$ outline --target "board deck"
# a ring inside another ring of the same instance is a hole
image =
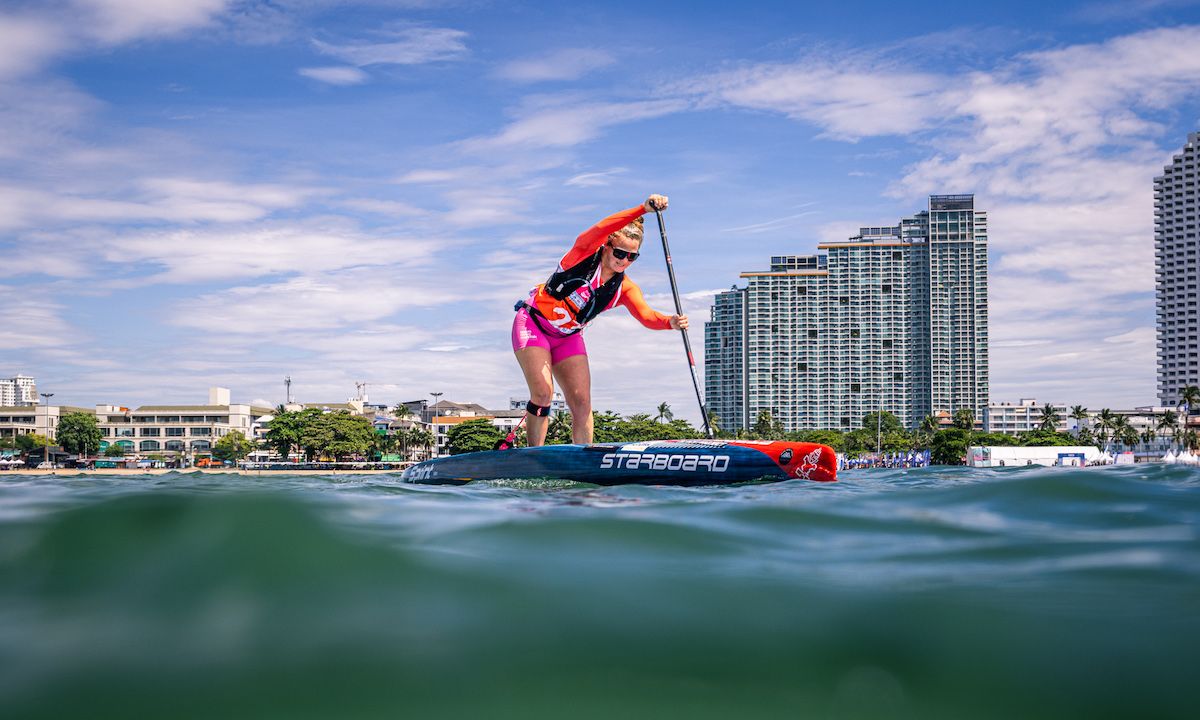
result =
[[[400,478],[405,482],[435,484],[460,484],[476,480],[519,479],[559,479],[603,485],[639,484],[692,486],[725,485],[744,482],[801,479],[820,481],[836,481],[837,458],[831,448],[820,444],[776,441],[708,440],[665,440],[658,441],[577,445],[556,445],[462,454],[430,459],[406,469]]]

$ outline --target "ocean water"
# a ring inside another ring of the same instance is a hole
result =
[[[0,475],[0,716],[19,718],[1192,718],[1200,716],[1200,470],[1161,465],[1096,468],[926,469],[847,471],[835,485],[797,481],[718,488],[596,487],[567,483],[497,482],[455,487],[402,485],[395,476],[245,476],[186,474],[90,477]]]

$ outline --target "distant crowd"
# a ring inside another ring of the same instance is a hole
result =
[[[838,470],[874,468],[916,468],[929,466],[931,461],[931,452],[928,450],[918,451],[891,453],[850,458],[840,454],[838,456]]]

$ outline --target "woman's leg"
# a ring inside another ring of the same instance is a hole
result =
[[[529,346],[514,351],[525,378],[530,392],[530,401],[535,404],[546,407],[550,406],[553,398],[553,378],[551,366],[551,353],[548,348],[537,346]],[[526,413],[526,429],[529,447],[544,445],[549,420],[548,416],[536,416]]]
[[[572,430],[573,442],[582,444],[591,443],[593,438],[593,420],[590,393],[590,368],[587,355],[582,353],[569,356],[553,365],[553,376],[558,382],[572,416]]]

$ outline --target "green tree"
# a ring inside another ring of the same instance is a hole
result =
[[[970,446],[1016,446],[1021,444],[1020,440],[1014,436],[999,432],[984,433],[984,432],[972,433],[970,440]]]
[[[490,450],[504,437],[504,433],[487,418],[481,418],[461,423],[451,428],[447,435],[447,449],[451,455]]]
[[[1179,425],[1179,416],[1173,411],[1167,409],[1158,419],[1156,425],[1157,432],[1175,440],[1177,436],[1177,432]]]
[[[1113,411],[1107,408],[1102,408],[1095,418],[1095,433],[1101,444],[1106,444],[1117,417]]]
[[[1122,415],[1114,415],[1109,428],[1112,433],[1111,437],[1113,442],[1120,445],[1129,445],[1126,441],[1129,436],[1129,432],[1132,428],[1127,417]]]
[[[825,430],[811,430],[791,432],[786,435],[786,439],[796,442],[804,442],[822,444],[830,447],[837,452],[844,452],[844,434],[837,430],[827,429]]]
[[[217,440],[212,448],[212,456],[216,459],[224,461],[229,460],[236,462],[241,460],[254,451],[254,445],[241,431],[233,430]]]
[[[1186,386],[1181,394],[1180,401],[1177,407],[1187,416],[1195,415],[1200,408],[1200,389],[1196,386]],[[1186,418],[1184,423],[1186,426]]]
[[[114,442],[107,447],[103,453],[104,457],[123,457],[125,454],[125,447],[119,443]]]
[[[310,419],[306,419],[301,434],[300,443],[308,457],[330,456],[339,461],[355,455],[365,455],[373,445],[375,433],[373,426],[366,418],[342,411],[325,413],[319,411]]]
[[[51,443],[46,436],[36,433],[17,435],[15,442],[16,446],[24,453],[28,454],[36,450],[42,450]]]
[[[305,427],[323,414],[314,407],[300,411],[285,411],[276,415],[267,424],[267,431],[264,436],[263,441],[265,445],[286,460],[291,454],[294,448],[302,448],[302,440]]]
[[[957,427],[953,427],[938,431],[933,437],[931,443],[931,463],[945,465],[962,465],[971,437],[970,431]]]
[[[1058,425],[1061,421],[1061,416],[1051,404],[1047,403],[1040,409],[1040,415],[1039,428],[1048,431],[1055,431]]]
[[[572,420],[570,412],[555,412],[550,417],[547,433],[545,441],[546,444],[569,444],[573,441],[572,426]]]
[[[1061,433],[1048,430],[1044,430],[1040,428],[1024,432],[1019,435],[1019,444],[1023,446],[1065,446],[1078,444],[1079,440],[1066,433]]]
[[[755,421],[751,428],[751,432],[757,439],[772,440],[777,440],[783,437],[784,431],[781,423],[772,417],[772,413],[768,410],[764,409],[759,411]]]
[[[427,457],[431,456],[433,447],[436,441],[434,433],[427,429],[419,426],[414,426],[410,431],[409,440],[411,444],[410,447],[419,447],[424,449],[424,456]]]
[[[672,412],[668,403],[664,402],[657,407],[657,414],[654,418],[656,422],[663,422],[670,423],[674,418],[673,412]]]
[[[722,437],[723,431],[721,425],[721,418],[714,412],[708,410],[708,424],[715,438],[716,437]]]
[[[92,455],[98,452],[103,436],[94,414],[79,412],[72,412],[64,415],[60,418],[57,430],[57,438],[60,445],[69,452],[81,455]]]
[[[1089,413],[1086,407],[1081,405],[1076,405],[1071,408],[1069,415],[1070,418],[1076,421],[1077,428],[1082,429],[1083,427],[1083,422],[1089,418]]]
[[[957,410],[953,413],[953,427],[966,431],[970,431],[974,429],[975,421],[973,411],[969,408],[962,407]]]
[[[869,437],[866,449],[871,452],[879,451],[891,453],[910,449],[912,443],[901,422],[894,414],[887,411],[874,411],[864,415],[861,428],[864,434]]]

